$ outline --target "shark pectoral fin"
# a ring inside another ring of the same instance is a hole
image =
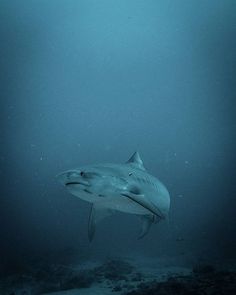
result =
[[[154,222],[155,218],[155,216],[153,215],[145,215],[141,217],[142,221],[142,225],[140,233],[138,237],[138,239],[141,239],[142,238],[148,233],[152,223]]]
[[[141,206],[148,210],[151,213],[155,215],[161,219],[163,219],[165,218],[159,209],[150,202],[145,196],[146,195],[140,194],[136,194],[129,191],[122,194],[122,195],[127,197],[137,203]]]
[[[98,203],[94,203],[91,207],[91,208],[88,225],[88,237],[90,242],[93,240],[96,228],[96,224],[100,221],[104,219],[106,217],[111,215],[112,213],[113,212],[102,205],[103,204]]]
[[[89,217],[88,228],[88,237],[90,242],[91,242],[94,236],[95,232],[96,225],[95,218],[95,214],[94,205],[92,205],[91,208]]]

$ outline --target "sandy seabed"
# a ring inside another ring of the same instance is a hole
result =
[[[0,295],[36,295],[40,294],[47,295],[103,295],[111,294],[124,295],[168,295],[180,294],[201,295],[218,295],[236,294],[236,273],[233,266],[228,267],[203,263],[196,263],[193,267],[178,266],[170,261],[167,264],[167,259],[145,259],[140,257],[135,259],[120,258],[108,259],[102,262],[87,262],[79,265],[44,264],[36,266],[32,266],[28,272],[11,275],[0,280]]]

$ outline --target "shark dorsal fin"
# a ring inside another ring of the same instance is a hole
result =
[[[138,168],[142,170],[145,170],[142,159],[141,160],[140,156],[138,152],[135,152],[126,163],[129,164],[131,164]]]

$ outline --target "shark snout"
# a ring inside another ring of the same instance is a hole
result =
[[[56,180],[57,178],[58,182],[64,185],[70,181],[77,179],[78,179],[79,176],[80,178],[80,171],[70,170],[68,171],[66,171],[61,173],[57,175],[56,176]]]
[[[89,184],[87,180],[85,178],[85,172],[78,170],[68,170],[70,171],[66,171],[57,175],[56,178],[59,182],[60,183],[66,186],[69,185],[67,186],[74,184],[79,184],[87,186],[89,186]]]

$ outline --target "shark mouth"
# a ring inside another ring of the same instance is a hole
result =
[[[68,186],[71,185],[77,185],[90,186],[88,182],[68,182],[64,185]]]

